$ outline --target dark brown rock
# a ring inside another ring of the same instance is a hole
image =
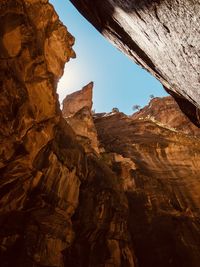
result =
[[[56,85],[63,72],[64,65],[74,54],[72,47],[74,39],[60,21],[52,6],[45,0],[7,0],[0,2],[1,25],[0,30],[0,107],[1,111],[0,118],[0,264],[5,267],[64,267],[94,267],[105,266],[126,267],[145,266],[164,267],[198,267],[200,258],[199,211],[200,196],[199,171],[200,143],[199,138],[193,136],[193,127],[185,127],[183,133],[162,125],[145,117],[143,120],[132,119],[120,113],[105,117],[99,116],[95,119],[101,143],[107,151],[101,155],[85,154],[85,148],[77,140],[76,129],[94,127],[91,115],[91,87],[85,97],[80,97],[75,110],[71,109],[68,115],[73,119],[74,131],[62,116],[59,106],[56,91]],[[83,128],[79,125],[81,118],[84,122]],[[69,101],[65,106],[67,110],[70,106]],[[171,123],[170,117],[165,123]],[[164,115],[159,118],[163,121]],[[147,113],[152,113],[147,108]],[[178,123],[178,118],[173,123]]]
[[[199,0],[181,0],[177,1],[169,0],[128,0],[124,1],[118,0],[99,0],[95,1],[89,0],[70,0],[84,16],[107,38],[126,54],[149,71],[160,80],[169,93],[179,100],[183,98],[185,103],[178,101],[184,111],[193,121],[199,125],[199,117],[196,113],[200,106],[200,96],[198,92],[200,83],[199,79],[200,75],[199,71],[200,67],[199,52],[200,46],[199,41],[200,35],[199,31],[200,25],[199,12],[200,14],[200,4]],[[193,110],[192,115],[188,113],[188,109]]]

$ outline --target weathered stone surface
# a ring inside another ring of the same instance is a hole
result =
[[[199,116],[196,115],[196,107],[200,108],[200,96],[199,92],[200,78],[200,63],[199,56],[200,44],[199,42],[200,34],[199,30],[200,26],[200,4],[199,0],[180,0],[176,1],[172,0],[128,0],[124,1],[120,0],[99,0],[95,1],[89,0],[70,0],[84,16],[107,38],[130,57],[149,71],[162,82],[165,87],[170,93],[174,92],[173,96],[185,99],[184,103],[177,101],[182,107],[184,112],[188,115],[187,111],[190,107],[190,101],[194,105],[192,115],[194,121],[199,124]]]
[[[73,218],[73,223],[76,234],[76,238],[71,248],[66,251],[66,266],[77,267],[96,267],[100,266],[131,267],[135,267],[137,263],[129,232],[128,219],[129,210],[127,198],[121,185],[120,180],[109,168],[104,162],[92,156],[88,157],[88,178],[81,184],[79,205],[78,209]]]
[[[74,39],[60,21],[52,6],[46,1],[16,1],[9,0],[0,2],[0,16],[1,20],[0,33],[0,84],[1,88],[0,101],[0,223],[0,258],[1,266],[7,267],[20,266],[34,267],[45,266],[63,266],[63,256],[62,251],[72,244],[74,233],[72,228],[71,217],[78,204],[80,181],[86,176],[87,168],[84,151],[75,139],[75,135],[70,126],[62,119],[56,94],[56,84],[63,71],[64,65],[74,54],[72,47]]]
[[[134,163],[135,168],[127,168],[127,172],[130,171],[129,177],[133,180],[129,190],[125,188],[128,199],[129,207],[129,230],[131,234],[134,250],[139,266],[144,267],[152,266],[157,267],[181,266],[186,267],[192,266],[198,267],[200,259],[200,228],[199,224],[200,208],[200,174],[199,170],[200,152],[200,139],[192,135],[193,132],[185,133],[173,129],[150,118],[146,117],[142,119],[136,115],[141,116],[145,114],[153,114],[158,115],[153,103],[159,101],[155,98],[151,106],[146,107],[140,112],[131,118],[121,113],[116,113],[109,116],[95,116],[95,123],[100,141],[105,148],[104,158],[111,153],[121,154],[124,158],[128,158]],[[113,171],[115,171],[123,184],[123,178],[127,176],[123,174],[123,169],[121,165],[113,160],[111,163]],[[177,117],[177,113],[170,113],[167,107],[166,112],[167,121],[173,121],[173,116]],[[161,111],[163,121],[165,105]],[[184,131],[190,129],[183,125]],[[159,103],[166,103],[166,98],[164,100]],[[105,161],[109,163],[108,157]]]
[[[85,86],[80,90],[73,93],[67,96],[66,97],[63,101],[63,108],[62,112],[64,117],[68,117],[72,116],[83,108],[86,107],[91,111],[93,102],[92,103],[93,89],[93,81]]]
[[[71,116],[73,129],[67,123],[60,111],[56,93],[56,84],[62,74],[65,62],[75,55],[72,49],[74,40],[60,21],[53,8],[46,0],[1,0],[0,5],[0,16],[1,20],[0,33],[0,151],[0,264],[5,267],[95,267],[106,266],[123,267],[148,266],[161,267],[199,267],[200,255],[200,237],[199,220],[200,186],[199,179],[200,139],[192,135],[197,132],[193,127],[187,126],[182,118],[182,125],[178,124],[179,120],[166,119],[165,123],[174,123],[178,131],[148,118],[148,113],[163,121],[164,115],[160,117],[157,111],[143,110],[144,119],[130,118],[120,113],[116,113],[111,116],[96,116],[96,124],[102,144],[107,151],[97,157],[95,153],[85,153],[86,149],[77,140],[83,144],[83,139],[77,137],[74,131],[84,132],[84,127],[94,128],[91,115],[92,100],[91,95],[91,88],[71,105],[68,101],[65,107],[71,109],[67,116]],[[96,142],[89,145],[96,150]],[[79,125],[81,119],[85,124]],[[173,116],[178,116],[175,110]]]
[[[149,104],[137,112],[132,115],[133,120],[137,119],[144,120],[144,119],[151,120],[159,124],[164,127],[169,128],[178,132],[182,132],[191,135],[195,136],[199,136],[200,134],[200,129],[191,122],[181,111],[178,105],[174,99],[171,96],[167,97],[159,98],[157,97],[152,99]]]
[[[135,259],[127,224],[128,214],[128,203],[117,177],[106,164],[98,159],[94,153],[87,156],[82,146],[78,143],[75,133],[62,116],[59,106],[56,91],[56,84],[63,71],[64,63],[75,55],[72,49],[74,39],[60,21],[53,8],[47,1],[14,0],[0,1],[0,16],[1,20],[0,35],[0,84],[1,88],[0,101],[0,243],[0,265],[6,267],[61,267],[68,266],[72,267],[108,265],[134,267]],[[91,113],[92,100],[91,95],[88,99],[80,98],[81,102],[76,107],[74,119],[80,121],[81,116],[85,125],[93,123]],[[89,84],[88,91],[90,95],[92,84]]]
[[[92,104],[93,86],[92,82],[85,86],[84,86],[82,90],[76,92],[69,95],[64,99],[63,104],[63,110],[62,108],[63,115],[66,120],[75,132],[77,140],[82,144],[85,149],[87,153],[100,153],[99,147],[99,143],[97,138],[97,134],[92,115]]]

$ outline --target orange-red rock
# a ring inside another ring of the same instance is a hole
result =
[[[199,177],[200,145],[197,130],[191,126],[178,114],[178,110],[162,100],[142,111],[143,118],[131,118],[119,113],[107,116],[95,115],[95,121],[101,144],[106,148],[103,154],[92,153],[98,148],[94,125],[91,114],[92,98],[92,83],[82,93],[78,92],[64,106],[66,119],[63,119],[59,106],[56,91],[56,84],[63,72],[65,62],[75,55],[72,49],[74,39],[60,21],[52,6],[45,0],[7,0],[0,2],[1,29],[0,40],[0,178],[0,264],[4,267],[97,267],[101,266],[132,267],[138,266],[143,267],[199,267],[200,255],[200,241],[199,216],[200,190]],[[91,141],[85,146],[84,140]],[[71,128],[66,120],[71,122]],[[158,104],[160,112],[156,110]]]
[[[187,267],[191,266],[198,267],[200,258],[200,228],[199,224],[200,208],[200,138],[192,134],[198,135],[198,130],[189,123],[177,109],[171,104],[169,109],[165,99],[154,99],[150,105],[134,115],[132,118],[120,113],[111,114],[106,116],[96,115],[95,122],[100,142],[105,147],[105,152],[103,157],[111,166],[113,170],[121,179],[119,180],[122,185],[132,180],[132,184],[128,183],[129,190],[124,189],[127,193],[129,208],[129,229],[131,236],[135,253],[139,266],[144,267],[152,266],[157,267],[180,266]],[[121,154],[122,158],[127,158],[134,163],[135,168],[126,167],[126,173],[122,164],[115,160],[107,160],[110,153],[114,153]],[[159,102],[159,112],[155,103]],[[131,178],[125,179],[128,173]],[[156,119],[152,119],[150,115],[154,115]],[[175,130],[172,125],[179,128]]]
[[[63,115],[66,120],[75,132],[77,140],[82,144],[85,149],[87,153],[91,152],[100,153],[99,146],[99,142],[98,142],[96,129],[93,121],[92,114],[92,104],[93,86],[92,82],[85,86],[84,86],[82,90],[76,92],[69,95],[64,99],[63,104]]]
[[[62,109],[63,115],[64,117],[68,117],[72,116],[80,110],[85,107],[89,107],[87,108],[91,111],[93,102],[92,104],[93,86],[93,81],[82,88],[82,90],[78,91],[75,92],[67,96],[63,101],[63,111]]]
[[[132,117],[133,119],[146,120],[144,119],[155,121],[153,122],[158,123],[164,127],[173,129],[176,131],[185,133],[190,135],[199,136],[200,134],[200,129],[192,123],[191,122],[181,111],[178,105],[174,99],[170,96],[166,97],[160,98],[159,97],[153,98],[148,105],[143,108],[139,111],[133,114]]]

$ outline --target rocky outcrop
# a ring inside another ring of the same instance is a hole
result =
[[[1,87],[0,102],[0,178],[0,258],[1,266],[7,267],[20,266],[63,266],[63,256],[62,251],[72,243],[74,236],[71,219],[78,202],[80,181],[86,176],[87,170],[84,151],[76,141],[74,132],[62,118],[56,93],[56,85],[63,72],[64,65],[74,54],[72,47],[74,39],[60,21],[52,6],[46,1],[37,1],[8,0],[0,2],[1,33],[0,38],[0,83]]]
[[[91,82],[85,86],[79,91],[77,91],[67,96],[66,97],[63,101],[63,107],[62,111],[63,115],[65,118],[73,116],[75,114],[83,108],[87,107],[90,111],[92,110],[92,106],[93,104],[92,100],[93,96],[93,82]]]
[[[106,164],[98,159],[95,154],[86,155],[83,147],[77,141],[77,137],[72,129],[63,118],[59,106],[56,91],[57,82],[63,72],[64,65],[74,54],[72,47],[74,39],[60,21],[52,6],[47,1],[13,0],[0,1],[1,32],[0,39],[0,83],[1,87],[0,104],[1,109],[0,120],[0,246],[0,258],[1,266],[8,267],[59,267],[68,266],[75,267],[109,265],[133,267],[135,259],[127,224],[128,216],[128,205],[126,197],[118,182],[118,178]],[[85,102],[81,99],[81,103],[90,103],[81,107],[79,103],[75,119],[80,115],[85,119],[85,107],[91,116],[91,98]]]
[[[196,136],[200,136],[200,129],[191,122],[181,111],[178,105],[175,100],[171,97],[169,96],[170,97],[165,97],[161,98],[157,97],[152,99],[149,103],[149,104],[132,115],[132,119],[135,120],[139,119],[140,120],[151,120],[165,127],[170,129],[170,128],[178,132],[182,132],[191,135]]]
[[[77,140],[82,144],[85,149],[85,152],[90,153],[100,153],[99,147],[99,143],[97,138],[97,134],[92,115],[92,108],[93,84],[92,82],[87,85],[81,90],[71,94],[66,97],[63,102],[63,110],[62,108],[63,115],[66,120],[75,132]]]
[[[127,1],[115,0],[96,1],[88,0],[70,0],[84,16],[107,38],[126,54],[149,71],[160,80],[169,93],[173,95],[182,109],[195,123],[199,125],[199,112],[200,102],[199,87],[200,83],[199,78],[200,74],[199,69],[199,33],[200,21],[199,17],[200,9],[200,4],[199,0],[184,0],[174,1],[162,0],[158,1],[152,0],[125,0]]]
[[[95,122],[100,140],[106,151],[102,154],[90,153],[90,149],[96,150],[97,144],[89,133],[94,127],[91,114],[92,98],[91,83],[83,90],[64,102],[64,119],[59,107],[56,91],[57,82],[62,75],[65,62],[75,55],[72,49],[74,39],[60,21],[52,6],[46,0],[1,0],[0,5],[1,26],[0,31],[0,83],[1,87],[0,102],[0,256],[1,267],[65,267],[97,267],[101,266],[130,267],[141,266],[167,267],[171,266],[194,267],[199,266],[200,253],[199,204],[199,172],[200,142],[197,137],[175,130],[163,126],[156,121],[149,120],[148,116],[141,120],[128,117],[120,113],[96,116]],[[85,130],[85,138],[91,142],[87,148],[83,140]]]
[[[200,213],[200,190],[200,174],[199,170],[200,150],[200,138],[192,136],[192,131],[188,134],[175,130],[147,117],[142,119],[140,116],[148,114],[160,115],[163,122],[165,105],[161,110],[161,114],[157,114],[155,107],[154,102],[165,103],[166,99],[161,100],[154,99],[151,106],[146,107],[132,118],[120,113],[106,115],[95,115],[95,123],[101,144],[105,147],[105,152],[103,156],[123,183],[129,185],[129,187],[124,187],[128,200],[129,210],[129,231],[130,231],[134,249],[138,262],[138,266],[145,267],[153,266],[158,267],[180,266],[187,267],[191,266],[196,267],[199,265],[200,257],[200,227],[199,223]],[[122,165],[114,159],[110,160],[107,157],[114,154],[121,154],[122,159],[127,159],[134,164],[126,167],[126,174]],[[166,113],[167,121],[174,121],[173,116],[177,117],[177,113],[170,112],[166,107]],[[183,126],[184,131],[190,129]],[[130,177],[127,179],[123,181],[123,177]]]

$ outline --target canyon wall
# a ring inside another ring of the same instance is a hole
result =
[[[193,126],[186,124],[179,125],[179,130],[164,123],[168,121],[177,126],[177,121],[183,122],[181,111],[176,110],[177,107],[172,107],[173,100],[167,99],[171,103],[170,108],[167,108],[166,99],[159,99],[160,104],[161,114],[157,114],[156,106],[152,104],[159,101],[157,99],[151,100],[151,106],[148,106],[131,117],[128,117],[122,113],[112,113],[104,115],[96,114],[95,118],[95,122],[101,146],[104,146],[106,152],[101,155],[105,161],[121,179],[129,204],[129,230],[131,233],[134,251],[138,261],[138,266],[145,267],[170,267],[182,266],[181,267],[199,266],[200,256],[200,226],[199,222],[200,214],[200,141],[199,137],[200,130],[197,128],[195,132],[196,136],[193,135]],[[177,112],[170,112],[175,109]],[[128,158],[129,164],[126,163]]]
[[[164,127],[172,128],[176,131],[184,133],[190,135],[195,136],[199,136],[200,132],[200,129],[196,126],[181,112],[179,107],[175,100],[170,96],[166,97],[155,97],[150,101],[148,105],[138,111],[131,116],[133,120],[137,119],[141,120],[148,119],[161,124]]]
[[[199,92],[200,78],[200,62],[199,58],[200,42],[199,43],[200,35],[199,31],[200,25],[200,1],[198,0],[135,0],[98,0],[94,1],[90,0],[70,0],[85,17],[107,38],[122,51],[130,57],[136,62],[152,73],[158,79],[159,79],[169,93],[175,98],[182,109],[190,118],[194,122],[199,126],[199,118],[200,96]]]
[[[159,119],[156,111],[148,110],[131,118],[119,113],[99,115],[95,113],[92,118],[92,83],[80,92],[69,97],[64,101],[63,116],[60,110],[56,89],[58,80],[62,76],[65,63],[75,55],[73,49],[74,39],[59,19],[52,6],[45,0],[1,0],[0,5],[1,24],[0,29],[0,105],[1,109],[0,120],[0,264],[4,267],[98,267],[102,266],[125,267],[167,266],[198,267],[200,259],[199,212],[200,195],[199,172],[200,143],[197,129],[189,126],[181,130],[181,125],[166,126],[170,120],[163,121],[164,113]]]
[[[1,29],[0,40],[0,83],[1,87],[0,104],[1,110],[0,121],[0,264],[4,267],[34,267],[93,266],[108,265],[133,267],[135,259],[127,224],[128,218],[128,206],[127,199],[118,182],[118,178],[106,164],[98,159],[97,152],[86,154],[85,147],[80,144],[75,133],[63,117],[60,110],[56,90],[57,83],[63,72],[65,62],[76,55],[72,49],[75,40],[60,21],[52,6],[46,1],[33,0],[1,0],[0,5]],[[91,110],[87,109],[86,115],[91,115]]]
[[[72,227],[71,218],[78,203],[79,189],[80,183],[87,171],[84,149],[75,141],[75,134],[62,117],[59,107],[56,91],[57,82],[63,72],[65,62],[76,55],[72,49],[74,39],[60,21],[52,6],[45,1],[37,1],[8,0],[0,2],[1,33],[0,38],[0,83],[1,87],[0,102],[0,195],[0,258],[1,266],[7,267],[20,266],[63,266],[63,256],[62,251],[71,244],[74,234]]]

